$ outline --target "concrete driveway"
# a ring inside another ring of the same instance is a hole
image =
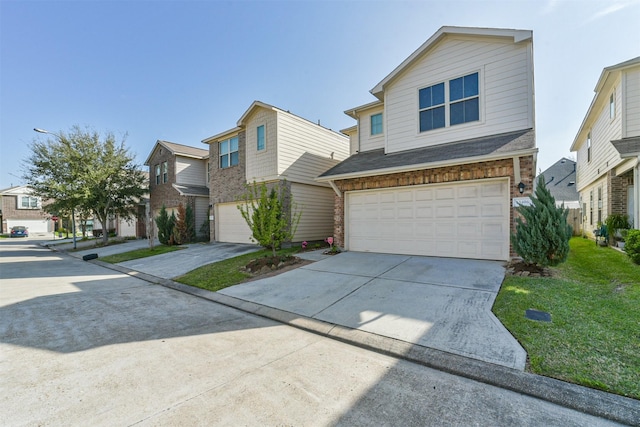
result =
[[[527,353],[492,313],[491,309],[504,277],[505,269],[501,262],[352,252],[346,252],[276,276],[227,288],[218,292],[225,295],[320,320],[512,368],[524,370]]]
[[[259,250],[260,246],[249,244],[223,243],[196,243],[185,245],[184,249],[160,255],[124,262],[117,264],[129,269],[149,274],[159,278],[169,279],[179,276],[205,265]],[[78,258],[91,253],[96,253],[100,257],[148,247],[148,240],[136,240],[125,243],[98,248],[94,248],[83,250],[70,254]]]

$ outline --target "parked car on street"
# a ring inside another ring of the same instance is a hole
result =
[[[11,229],[10,233],[10,237],[28,237],[29,233],[27,228],[23,226],[12,226]]]

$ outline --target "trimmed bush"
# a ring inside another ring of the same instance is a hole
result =
[[[631,259],[635,264],[640,264],[640,230],[634,230],[629,230],[626,237],[625,242],[624,250]]]

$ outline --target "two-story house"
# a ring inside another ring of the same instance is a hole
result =
[[[149,207],[152,218],[157,218],[162,207],[164,205],[169,215],[173,212],[177,213],[178,206],[182,204],[186,209],[187,204],[194,210],[196,234],[199,238],[205,239],[209,237],[202,233],[202,226],[208,221],[209,205],[209,152],[204,149],[158,140],[144,164],[149,167]],[[153,226],[154,233],[157,237],[157,227]]]
[[[53,231],[54,224],[53,223],[43,209],[41,198],[33,195],[30,189],[26,186],[15,186],[0,190],[0,217],[2,225],[2,233],[8,233],[13,226],[24,226],[28,228],[30,233],[45,233]]]
[[[289,205],[289,209],[295,208],[302,214],[292,242],[323,240],[332,235],[334,210],[333,191],[329,184],[316,182],[315,177],[345,159],[349,153],[349,139],[343,135],[274,106],[256,100],[244,113],[233,128],[205,139],[201,142],[209,145],[210,169],[210,204],[213,208],[210,225],[211,241],[250,243],[251,232],[238,208],[238,203],[247,190],[245,185],[254,183],[279,184],[285,187],[286,199],[293,198],[293,206]]]
[[[571,147],[571,151],[577,153],[577,186],[582,207],[585,234],[593,236],[593,232],[611,214],[627,214],[634,228],[639,228],[640,208],[640,174],[640,56],[603,69],[595,88],[595,95]]]
[[[532,32],[527,30],[478,28],[442,27],[370,91],[377,100],[344,112],[356,120],[356,126],[343,130],[350,138],[352,156],[318,177],[318,181],[331,185],[334,190],[335,215],[334,234],[338,244],[347,250],[480,259],[507,260],[513,255],[510,245],[510,232],[515,230],[515,205],[532,191],[536,160],[534,102],[534,74]]]

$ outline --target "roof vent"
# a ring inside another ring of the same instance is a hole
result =
[[[569,184],[569,186],[575,185],[575,181],[570,181]]]

